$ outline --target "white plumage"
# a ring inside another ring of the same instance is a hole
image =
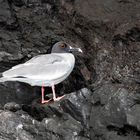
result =
[[[17,65],[6,71],[2,73],[2,77],[3,76],[0,80],[1,82],[8,81],[18,81],[27,83],[33,86],[42,86],[42,84],[45,86],[52,86],[52,84],[57,84],[61,82],[67,78],[73,69],[75,63],[75,59],[72,53],[52,53],[51,54],[41,55],[34,57],[28,61],[26,63]]]

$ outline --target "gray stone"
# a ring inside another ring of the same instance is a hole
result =
[[[115,139],[113,140],[122,139],[138,139],[139,137],[139,111],[139,105],[137,104],[136,103],[134,99],[136,99],[136,94],[133,94],[128,90],[124,88],[119,85],[105,84],[105,85],[101,87],[94,92],[92,96],[92,103],[94,104],[91,111],[90,121],[91,133],[91,138],[97,137],[98,135],[103,137],[105,139]]]
[[[64,111],[68,113],[78,121],[82,123],[84,125],[88,125],[88,121],[90,114],[91,107],[90,98],[92,93],[91,92],[91,91],[86,88],[84,88],[82,89],[77,92],[71,93],[70,95],[66,96],[66,98],[65,99],[61,101],[60,105]]]
[[[59,140],[59,137],[57,135],[53,134],[47,130],[46,130],[45,126],[41,123],[35,120],[25,113],[23,111],[21,115],[19,115],[20,113],[15,114],[11,112],[7,111],[3,111],[1,112],[0,113],[0,123],[1,127],[0,132],[2,139],[7,140],[14,139],[25,140],[35,140],[33,139],[40,140],[49,140],[54,138],[54,140]]]
[[[16,112],[16,111],[21,109],[21,106],[18,104],[14,102],[11,102],[4,105],[4,110],[8,110],[11,111]]]

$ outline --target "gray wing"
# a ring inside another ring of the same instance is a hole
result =
[[[62,57],[57,55],[58,54],[47,54],[45,55],[39,55],[32,58],[23,64],[15,65],[17,66],[12,67],[12,69],[17,69],[17,68],[22,66],[22,65],[37,64],[41,63],[42,64],[53,64],[51,63],[62,61]]]
[[[33,79],[45,79],[50,80],[58,78],[65,75],[69,70],[71,66],[67,65],[67,62],[63,60],[63,59],[59,54],[59,56],[55,54],[48,54],[46,55],[40,55],[31,59],[25,63],[23,64],[18,65],[13,67],[9,70],[4,72],[3,75],[5,77],[13,78],[16,77],[25,77]]]
[[[45,55],[39,55],[34,57],[28,61],[27,60],[26,64],[33,63],[37,63],[41,62],[43,65],[43,63],[47,64],[45,63],[49,64],[53,64],[51,63],[62,61],[62,57],[56,54],[47,54]]]

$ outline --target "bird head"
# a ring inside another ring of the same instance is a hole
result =
[[[69,53],[78,52],[82,53],[83,51],[82,52],[81,48],[79,48],[73,47],[66,43],[62,41],[60,41],[58,42],[53,45],[51,53]]]

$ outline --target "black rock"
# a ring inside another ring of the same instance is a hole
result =
[[[14,102],[11,102],[4,105],[4,110],[7,110],[15,112],[21,109],[21,106],[18,104]]]
[[[98,139],[98,135],[99,136],[107,140],[110,139],[115,139],[113,140],[122,139],[122,140],[129,139],[138,139],[139,137],[139,116],[140,114],[138,110],[139,106],[140,105],[137,105],[135,101],[136,95],[131,93],[130,91],[119,85],[105,84],[94,92],[92,98],[93,107],[92,107],[90,119],[91,135],[91,139],[95,138]],[[137,116],[136,114],[137,111]]]
[[[44,124],[39,122],[35,120],[25,113],[24,112],[20,113],[23,115],[13,113],[8,111],[1,111],[0,114],[0,123],[1,127],[0,131],[1,135],[1,138],[4,139],[8,140],[15,139],[26,140],[24,139],[30,140],[34,140],[34,138],[38,139],[39,140],[51,140],[49,139],[59,140],[60,138],[55,134],[53,134],[45,128]]]
[[[10,2],[14,3],[15,6],[19,6],[20,7],[24,5],[25,3],[25,1],[23,0],[13,0]]]
[[[28,85],[23,83],[13,82],[6,82],[1,84],[0,82],[0,95],[1,93],[0,97],[1,95],[0,101],[2,105],[6,104],[8,102],[16,102],[18,104],[29,104],[31,103],[33,99],[39,98],[41,93],[40,90],[40,88],[36,87],[34,87],[34,88]]]
[[[0,0],[0,10],[1,8],[0,17],[0,26],[4,29],[11,29],[9,30],[13,29],[12,30],[16,28],[17,28],[17,24],[16,19],[12,13],[11,9],[8,3],[8,1],[6,1]]]
[[[89,139],[89,122],[91,106],[90,102],[91,96],[91,91],[86,88],[84,88],[76,92],[74,92],[68,95],[64,95],[66,96],[61,100],[58,102],[53,102],[53,101],[48,104],[42,104],[37,102],[39,101],[35,100],[32,104],[33,105],[24,105],[22,108],[23,110],[27,112],[34,118],[39,121],[41,121],[45,122],[47,126],[46,127],[51,131],[60,135],[65,139],[76,138],[80,137],[84,139],[85,138]],[[64,129],[67,128],[66,130]]]
[[[66,98],[60,102],[60,105],[64,112],[68,113],[74,118],[78,121],[82,123],[84,125],[88,125],[88,121],[90,116],[91,104],[90,98],[92,94],[91,91],[86,88],[84,88],[76,92],[74,92],[66,96]]]

